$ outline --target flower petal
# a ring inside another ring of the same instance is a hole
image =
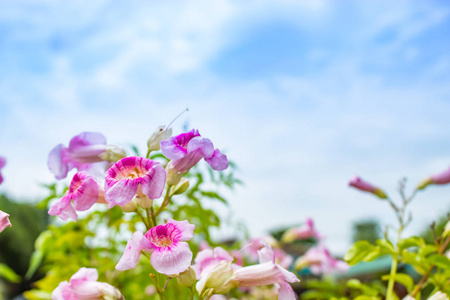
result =
[[[83,267],[73,275],[70,280],[72,284],[73,279],[74,280],[94,281],[96,281],[98,280],[98,273],[97,269],[93,268],[87,268]]]
[[[158,248],[152,253],[151,258],[151,263],[157,272],[162,273],[168,275],[177,274],[182,272],[188,268],[191,263],[192,257],[193,255],[190,249],[188,244],[185,242],[180,242],[175,244],[170,247],[164,248]]]
[[[180,241],[186,241],[190,240],[193,236],[194,228],[195,230],[195,225],[191,224],[190,224],[188,220],[180,221],[176,221],[170,218],[169,217],[168,223],[173,223],[177,229],[181,232],[181,236],[179,240]]]
[[[10,215],[0,210],[0,232],[2,232],[6,227],[10,227],[11,225],[11,224],[8,217]]]
[[[187,147],[187,149],[188,153],[200,150],[204,157],[210,157],[213,155],[214,151],[214,147],[212,142],[208,138],[200,137],[202,136],[198,136],[191,139]]]
[[[69,170],[67,163],[63,161],[64,152],[66,151],[66,147],[62,144],[59,144],[50,151],[47,162],[47,165],[49,169],[54,175],[56,179],[62,179],[66,177]]]
[[[166,173],[163,167],[159,164],[155,164],[149,171],[146,176],[142,177],[141,184],[141,188],[143,193],[150,199],[158,199],[162,194],[164,189],[166,177]]]
[[[92,207],[94,203],[98,200],[99,194],[99,189],[98,184],[93,177],[88,175],[84,179],[80,186],[76,191],[73,198],[74,203],[73,204],[74,208],[78,211],[84,211]]]
[[[132,237],[132,239],[128,241],[123,255],[120,260],[116,266],[116,270],[126,270],[134,268],[137,264],[139,260],[141,254],[140,250],[151,250],[150,245],[144,236],[142,232],[135,232]]]
[[[278,283],[279,287],[278,294],[278,299],[287,300],[293,300],[297,299],[297,297],[291,286],[291,285],[286,282],[282,282]]]
[[[71,199],[69,195],[66,195],[63,197],[53,205],[52,206],[48,212],[50,215],[59,216],[61,219],[66,220],[71,217],[75,222],[77,219],[77,215],[75,210],[72,206],[71,203]]]
[[[227,169],[229,164],[227,158],[226,154],[221,153],[219,149],[215,149],[213,153],[210,157],[205,157],[206,162],[211,166],[211,168],[217,171],[221,171]]]
[[[78,135],[72,138],[69,144],[69,148],[71,152],[72,151],[76,150],[85,146],[101,144],[106,146],[106,138],[103,134],[94,132],[83,132]]]
[[[105,199],[109,204],[109,208],[113,208],[116,204],[122,206],[131,201],[137,191],[138,186],[138,182],[133,180],[129,180],[125,179],[126,180],[121,180],[114,184],[111,188],[105,187]]]
[[[180,135],[172,137],[166,140],[160,142],[160,144],[163,155],[172,160],[177,159],[183,158],[187,153],[187,145],[194,137],[199,136],[198,130],[193,129],[189,132],[180,134]]]

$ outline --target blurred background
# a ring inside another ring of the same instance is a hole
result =
[[[83,131],[102,132],[110,143],[128,147],[133,144],[145,152],[146,140],[158,125],[167,125],[180,111],[189,108],[173,125],[175,135],[186,129],[196,128],[234,161],[239,169],[236,175],[245,183],[232,192],[225,191],[234,218],[246,224],[252,236],[260,236],[273,229],[300,224],[308,217],[313,218],[319,231],[326,236],[326,242],[334,253],[343,255],[352,242],[352,223],[364,227],[365,220],[369,220],[369,231],[394,223],[394,216],[386,204],[376,198],[347,188],[348,180],[356,174],[384,189],[395,200],[398,180],[406,175],[410,191],[424,178],[448,168],[450,164],[450,4],[442,1],[379,1],[373,2],[308,0],[304,1],[179,1],[171,3],[158,1],[4,1],[0,3],[0,155],[7,159],[7,165],[2,171],[5,181],[0,187],[0,193],[20,202],[33,203],[47,196],[48,192],[39,185],[55,182],[46,165],[48,152],[59,143],[67,144],[73,136]],[[418,233],[449,210],[449,188],[432,186],[425,195],[419,194],[411,206],[413,221],[406,234]],[[218,240],[233,237],[226,227],[215,233]]]

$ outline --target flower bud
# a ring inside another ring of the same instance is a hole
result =
[[[179,183],[175,186],[173,188],[171,194],[174,195],[178,195],[183,193],[188,189],[190,184],[187,178],[182,178]]]
[[[304,256],[300,256],[302,257],[297,258],[294,264],[294,270],[299,270],[303,269],[308,266],[309,266],[309,262],[307,258]]]
[[[184,173],[181,173],[177,171],[178,170],[173,167],[172,161],[171,161],[167,164],[166,169],[166,174],[167,172],[166,181],[167,185],[171,186],[176,185],[179,183]]]
[[[159,126],[156,130],[147,141],[148,149],[149,152],[154,151],[160,150],[160,142],[169,138],[172,134],[172,130],[171,128],[167,128],[164,126]]]
[[[450,221],[448,221],[444,229],[443,233],[443,237],[445,237],[450,236]]]
[[[131,201],[122,206],[119,206],[119,208],[124,212],[128,212],[126,213],[132,212],[136,212],[137,210],[136,200],[134,197]]]
[[[179,285],[187,287],[191,287],[195,284],[196,280],[196,273],[192,267],[190,266],[189,265],[188,269],[178,275],[180,276],[177,277],[177,281]]]
[[[382,199],[386,199],[388,197],[387,196],[384,191],[377,187],[376,187],[369,183],[361,179],[360,177],[356,176],[349,183],[349,185],[353,187],[362,191],[369,192],[373,194]]]
[[[142,208],[145,209],[151,208],[153,205],[153,200],[148,198],[146,195],[142,194],[141,195],[137,194],[135,198],[136,203]]]
[[[126,153],[124,149],[122,147],[115,145],[106,145],[105,152],[102,153],[98,156],[103,160],[104,160],[112,162],[116,162],[125,157],[126,157]]]
[[[418,190],[421,190],[431,184],[437,184],[439,185],[446,184],[450,183],[450,167],[449,169],[443,172],[432,176],[422,181],[417,187]]]
[[[234,271],[231,265],[231,262],[223,260],[215,267],[202,277],[196,286],[197,290],[201,295],[203,291],[211,289],[213,294],[224,294],[228,292],[233,288],[237,286],[237,282],[230,280],[234,273]]]

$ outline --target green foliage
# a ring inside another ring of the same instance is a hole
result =
[[[379,222],[375,220],[363,220],[365,221],[360,221],[353,224],[353,242],[356,242],[361,240],[365,240],[372,244],[375,244],[376,240],[380,239],[381,237],[380,233],[381,233]]]

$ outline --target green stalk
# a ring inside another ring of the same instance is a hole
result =
[[[393,295],[394,281],[395,283],[394,278],[396,274],[397,268],[397,262],[398,264],[397,258],[394,258],[391,267],[390,276],[388,286],[386,298],[386,300],[394,300]]]

